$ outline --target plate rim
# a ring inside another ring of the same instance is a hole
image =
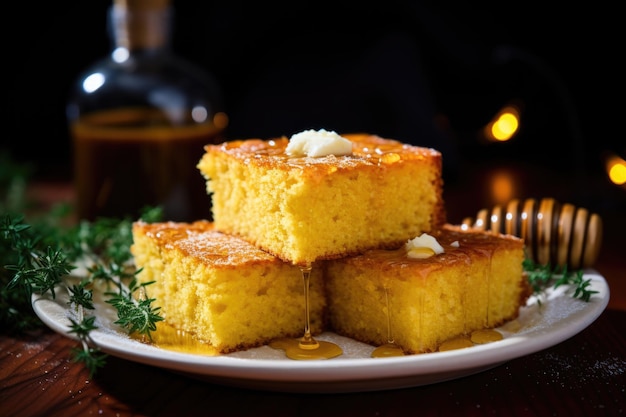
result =
[[[91,336],[94,342],[103,352],[119,358],[165,369],[197,378],[233,386],[283,392],[325,392],[330,393],[383,390],[425,385],[457,378],[492,368],[514,359],[546,349],[568,339],[583,330],[599,317],[608,304],[610,293],[607,280],[594,269],[585,269],[583,278],[592,280],[592,289],[599,292],[592,295],[589,302],[575,299],[569,294],[554,295],[555,300],[567,301],[564,297],[570,297],[572,302],[585,303],[583,307],[563,317],[550,329],[529,335],[510,334],[500,341],[465,349],[385,358],[336,358],[318,361],[302,361],[233,357],[228,355],[206,356],[172,351],[141,343],[112,329],[92,331]],[[49,327],[56,332],[76,340],[75,336],[69,333],[68,306],[61,305],[60,296],[55,301],[48,295],[32,294],[32,305],[37,316]],[[546,303],[542,302],[542,307],[533,307],[531,300],[523,309],[545,307]]]

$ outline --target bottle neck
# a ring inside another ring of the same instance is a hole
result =
[[[109,29],[114,48],[115,49],[123,48],[129,51],[162,49],[169,48],[171,23],[171,9],[169,6],[165,7],[149,8],[131,8],[125,5],[115,4],[111,6],[109,13]]]

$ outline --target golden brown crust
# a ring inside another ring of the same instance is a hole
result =
[[[205,146],[205,151],[209,153],[222,153],[249,163],[274,169],[288,169],[293,166],[306,166],[311,175],[325,174],[330,168],[331,170],[394,164],[400,161],[419,160],[430,161],[441,164],[441,153],[433,149],[409,145],[390,139],[385,139],[375,135],[359,134],[347,134],[342,136],[353,142],[353,151],[352,155],[337,156],[333,155],[318,157],[289,156],[285,151],[290,139],[283,137],[269,140],[255,139],[236,140],[225,142],[221,144],[212,144]]]
[[[156,241],[160,247],[176,248],[186,255],[194,258],[214,268],[229,268],[240,267],[245,260],[245,265],[256,263],[276,263],[281,261],[270,254],[241,239],[227,235],[215,230],[213,223],[203,220],[190,223],[164,222],[160,223],[147,223],[139,220],[133,224],[134,233],[138,235],[144,235]]]
[[[375,266],[383,262],[393,264],[420,265],[420,273],[426,275],[433,269],[439,269],[451,264],[469,262],[473,259],[482,258],[491,258],[496,250],[522,250],[524,245],[523,240],[514,236],[497,234],[492,232],[480,230],[466,230],[457,226],[446,224],[440,228],[429,233],[445,248],[443,254],[421,259],[407,257],[405,245],[387,250],[371,250],[359,255],[344,259],[348,263],[370,263]]]

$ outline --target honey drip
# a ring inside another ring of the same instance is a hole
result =
[[[216,356],[220,354],[218,350],[209,344],[201,341],[195,335],[175,328],[162,321],[157,323],[157,330],[151,333],[150,337],[143,335],[131,336],[143,343],[151,344],[159,348],[167,350],[190,354],[197,354],[209,356]]]
[[[325,341],[318,341],[312,336],[310,326],[310,297],[309,293],[310,283],[310,277],[312,266],[308,265],[301,268],[304,287],[304,304],[305,318],[304,335],[299,339],[291,339],[283,338],[272,341],[269,345],[270,347],[284,350],[288,358],[296,360],[329,359],[341,355],[343,352],[339,346],[333,343]]]
[[[440,352],[471,347],[480,344],[484,344],[502,340],[503,336],[500,332],[494,329],[482,329],[473,331],[470,335],[465,335],[452,338],[441,343],[438,349]]]
[[[438,351],[442,352],[445,351],[460,349],[466,348],[474,346],[474,345],[468,336],[460,336],[445,341],[439,346]]]
[[[496,330],[492,329],[483,329],[481,330],[477,330],[472,333],[470,339],[474,344],[483,344],[501,340],[503,339],[503,335]]]
[[[384,344],[378,347],[372,352],[371,357],[376,358],[385,357],[404,356],[404,351],[396,344],[392,335],[391,320],[391,315],[390,304],[389,299],[388,288],[384,288],[385,295],[385,299],[387,310],[386,314],[387,322],[387,343]]]

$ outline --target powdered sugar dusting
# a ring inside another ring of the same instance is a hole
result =
[[[608,380],[623,375],[626,371],[626,360],[615,356],[598,357],[594,358],[586,355],[570,354],[562,354],[550,352],[540,356],[539,359],[546,375],[546,381],[550,381],[557,384],[570,384],[574,381],[582,386],[597,380]],[[580,373],[581,368],[587,369],[587,373]],[[581,349],[589,348],[589,346],[585,346]]]

